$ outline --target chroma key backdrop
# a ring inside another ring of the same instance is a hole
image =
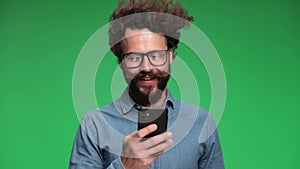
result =
[[[214,1],[190,0],[179,0],[195,18],[193,25],[203,32],[209,40],[218,56],[224,74],[226,84],[225,88],[213,88],[212,78],[218,79],[222,77],[210,77],[210,71],[204,61],[197,57],[197,52],[193,51],[188,44],[181,42],[176,52],[178,57],[177,62],[181,59],[192,71],[201,98],[199,102],[193,102],[193,91],[188,92],[189,96],[183,99],[209,110],[212,104],[214,90],[217,96],[225,90],[226,98],[223,103],[223,111],[218,120],[218,129],[222,144],[225,167],[229,169],[300,169],[300,136],[299,131],[300,111],[299,107],[300,99],[300,21],[300,2],[295,0],[276,1],[272,0],[251,1],[225,0]],[[5,0],[0,2],[0,133],[0,169],[58,169],[68,168],[69,159],[76,131],[79,124],[79,118],[74,105],[73,81],[75,66],[84,46],[92,35],[107,24],[110,15],[117,4],[117,0],[101,0],[83,1],[59,0],[45,1],[31,0],[25,1],[17,0],[11,1]],[[122,78],[116,59],[109,50],[98,68],[95,78],[95,88],[86,90],[94,90],[98,107],[117,99],[125,84],[115,83],[116,78]],[[168,85],[175,97],[182,98],[180,82],[174,75]],[[175,73],[179,68],[174,66],[171,71]],[[89,103],[79,102],[84,105]]]

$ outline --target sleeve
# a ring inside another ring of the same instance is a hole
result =
[[[203,146],[204,149],[203,156],[199,158],[198,164],[198,168],[201,169],[224,169],[224,164],[221,146],[218,134],[217,129],[214,122],[212,117],[209,115],[205,123],[206,124],[204,128],[205,128],[202,135],[200,136],[199,140]]]
[[[224,169],[224,165],[222,152],[220,143],[217,131],[215,131],[211,137],[203,144],[204,146],[204,155],[199,159],[198,164],[198,168],[201,169]]]
[[[73,146],[69,165],[69,169],[104,169],[106,163],[100,148],[91,137],[92,135],[87,133],[90,132],[84,123],[82,122],[79,127],[77,132]],[[110,163],[106,169],[124,169],[124,167],[121,162],[120,158],[116,159]],[[96,133],[91,133],[94,134]]]

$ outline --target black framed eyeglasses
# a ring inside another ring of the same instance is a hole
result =
[[[154,66],[160,66],[164,65],[167,61],[167,58],[169,54],[169,49],[167,50],[154,50],[146,53],[134,52],[133,52],[122,54],[123,61],[128,68],[136,68],[140,66],[143,62],[144,56],[147,56],[149,62]]]

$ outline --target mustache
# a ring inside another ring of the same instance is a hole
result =
[[[145,77],[156,78],[161,78],[166,77],[170,74],[168,72],[159,70],[155,71],[151,70],[153,71],[145,72],[147,71],[141,71],[135,75],[133,79],[140,79]]]

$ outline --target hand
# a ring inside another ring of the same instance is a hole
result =
[[[121,158],[121,160],[126,169],[148,169],[153,161],[163,153],[165,149],[169,147],[173,144],[172,139],[172,133],[170,132],[166,132],[156,136],[150,138],[144,141],[141,141],[141,138],[153,132],[157,129],[157,125],[153,124],[134,132],[125,137],[123,141],[123,148]]]

